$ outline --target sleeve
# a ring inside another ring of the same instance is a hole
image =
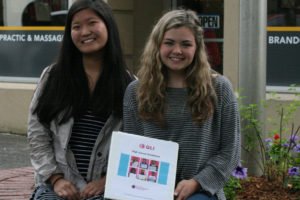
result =
[[[125,92],[123,104],[123,131],[128,133],[137,134],[138,134],[138,130],[137,126],[138,122],[137,110],[136,93],[136,89],[137,81],[132,81],[134,82],[130,83]]]
[[[235,97],[232,87],[228,80],[225,80],[224,86],[222,88],[222,99],[218,99],[222,101],[221,110],[220,143],[219,142],[220,147],[218,152],[210,159],[203,170],[198,174],[194,177],[200,184],[204,190],[214,194],[223,188],[227,181],[238,164],[240,160],[241,149],[240,138],[240,116],[238,110],[238,104]]]
[[[28,139],[31,152],[30,155],[32,165],[34,168],[37,180],[44,182],[46,182],[51,175],[55,173],[62,173],[57,167],[53,150],[52,142],[51,133],[50,129],[39,122],[38,117],[34,110],[37,104],[39,95],[43,89],[49,74],[49,67],[43,71],[40,79],[31,102],[29,110],[28,125]]]

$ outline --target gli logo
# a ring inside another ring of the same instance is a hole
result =
[[[155,150],[155,147],[150,145],[141,144],[138,146],[142,149]]]

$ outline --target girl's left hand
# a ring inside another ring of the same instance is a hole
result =
[[[106,177],[104,177],[100,179],[95,181],[89,182],[85,188],[83,190],[80,195],[80,199],[84,199],[92,197],[103,193],[104,192]]]
[[[176,200],[185,200],[190,196],[196,192],[200,187],[200,185],[197,181],[193,179],[188,179],[190,180],[183,180],[178,183],[176,188],[174,192],[174,197],[175,195]]]

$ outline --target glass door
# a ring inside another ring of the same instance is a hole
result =
[[[204,30],[204,34],[205,42],[209,58],[210,63],[213,69],[217,71],[222,74],[223,72],[223,40],[224,36],[223,32],[224,28],[224,0],[172,0],[172,8],[185,8],[193,10],[198,14],[201,24],[201,25]]]

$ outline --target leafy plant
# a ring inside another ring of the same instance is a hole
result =
[[[247,173],[247,168],[243,168],[241,164],[240,163],[234,171],[233,171],[232,175],[223,189],[227,200],[234,200],[237,194],[241,192],[242,192],[242,188],[241,183],[243,178],[244,179],[248,180]]]
[[[230,200],[234,200],[237,194],[241,192],[242,191],[241,180],[232,176],[231,176],[227,183],[224,187],[223,190],[224,188],[224,194],[225,192],[226,199]]]
[[[270,100],[262,100],[263,107],[268,107],[268,103],[274,103],[276,108],[277,116],[274,118],[268,116],[267,121],[274,127],[268,133],[269,138],[264,141],[264,124],[257,118],[262,112],[258,104],[240,105],[239,108],[242,122],[246,125],[241,129],[247,142],[242,147],[246,152],[250,152],[253,148],[253,147],[258,145],[260,149],[258,152],[260,155],[260,160],[255,160],[268,180],[274,180],[281,181],[284,187],[288,186],[295,190],[300,188],[299,168],[300,164],[300,146],[297,134],[300,132],[300,126],[296,128],[294,126],[294,121],[297,119],[296,112],[300,107],[300,102],[297,98],[300,94],[295,92],[295,98],[289,103],[285,105],[278,103],[280,99],[276,93],[272,93]],[[240,101],[247,97],[238,97]],[[294,84],[291,90],[295,91],[295,86]]]

